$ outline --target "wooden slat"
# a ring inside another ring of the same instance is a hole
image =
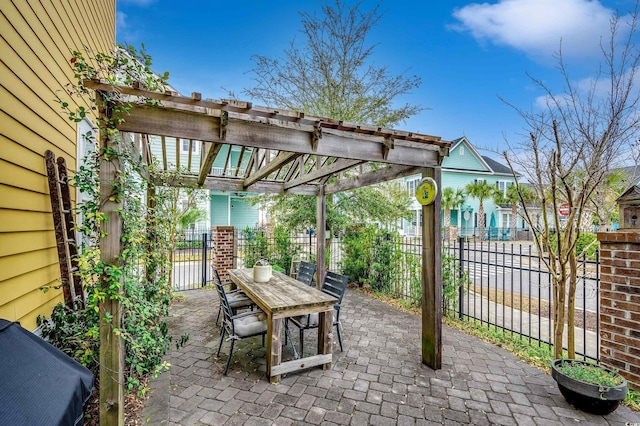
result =
[[[263,178],[268,176],[276,170],[280,168],[299,157],[301,154],[289,152],[281,151],[270,163],[247,177],[244,182],[244,186],[248,187]]]
[[[274,194],[286,192],[291,194],[304,195],[317,195],[317,186],[308,184],[295,187],[284,192],[283,183],[279,182],[262,180],[252,185],[252,191],[263,193],[274,193]],[[205,179],[203,188],[214,190],[236,191],[239,192],[243,191],[244,185],[244,179],[232,176],[210,176]],[[196,176],[188,176],[176,177],[171,174],[166,177],[159,176],[157,179],[152,179],[151,182],[158,185],[171,186],[176,186],[190,188],[199,188]],[[0,221],[0,229],[2,229],[2,224]]]
[[[352,177],[333,183],[326,185],[326,193],[329,194],[388,181],[415,174],[420,173],[421,168],[418,167],[394,165]]]
[[[231,145],[227,145],[228,151],[227,149],[227,153],[224,164],[222,175],[226,175],[226,172],[229,164],[232,148],[232,146]]]
[[[163,161],[163,170],[166,171],[167,171],[167,156],[166,145],[165,136],[161,136],[162,153]]]
[[[193,143],[194,143],[193,139],[189,139],[189,144],[188,161],[187,170],[190,171],[191,171],[192,159],[193,147]]]
[[[246,167],[244,173],[244,178],[246,179],[249,175],[257,160],[257,156],[259,149],[253,148]]]
[[[180,170],[180,158],[181,144],[181,140],[180,138],[176,138],[176,142],[175,146],[176,152],[176,169]]]
[[[327,166],[323,167],[289,182],[284,183],[283,187],[286,190],[305,183],[346,170],[362,162],[358,160],[351,160],[339,159]]]
[[[242,161],[246,148],[245,146],[242,146],[238,158],[234,175],[237,176],[238,176],[240,168]]]
[[[206,178],[210,173],[214,162],[223,144],[215,143],[217,144],[211,144],[205,156],[203,151],[204,160],[201,165],[199,173],[198,181],[198,185],[203,185]]]
[[[281,375],[326,364],[331,365],[333,355],[329,353],[327,354],[321,354],[283,362],[278,365],[271,368],[271,375]]]
[[[238,101],[233,102],[209,100],[195,100],[191,98],[133,88],[126,86],[119,86],[115,87],[109,84],[94,80],[84,80],[84,86],[92,89],[109,92],[116,90],[120,93],[157,99],[178,104],[208,108],[214,110],[232,112],[237,114],[245,121],[255,120],[262,117],[287,122],[303,123],[307,125],[315,125],[319,123],[322,127],[339,130],[345,132],[352,132],[358,134],[380,136],[432,144],[445,147],[450,146],[449,142],[442,142],[440,137],[377,127],[345,122],[325,117],[316,117],[306,116],[302,113],[293,111],[285,111],[262,107],[253,107],[250,103]]]

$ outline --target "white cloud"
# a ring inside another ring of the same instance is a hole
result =
[[[118,33],[125,30],[128,26],[127,19],[127,15],[121,11],[117,11],[116,14],[116,29]]]
[[[454,28],[470,32],[478,41],[489,41],[499,45],[504,45],[512,47],[536,58],[546,60],[559,50],[561,40],[563,55],[570,57],[599,55],[601,37],[607,38],[610,33],[610,19],[615,11],[605,7],[597,0],[500,0],[496,3],[474,3],[455,10],[452,15],[461,22]]]
[[[157,0],[118,0],[121,2],[127,4],[132,4],[137,6],[141,6],[143,7],[155,2]]]

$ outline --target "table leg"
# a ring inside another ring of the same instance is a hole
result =
[[[318,344],[318,354],[332,354],[332,341],[333,335],[332,331],[333,321],[333,308],[329,311],[321,312],[319,314]],[[323,370],[331,369],[331,363],[323,364]]]
[[[282,349],[280,339],[283,319],[281,318],[276,319],[268,318],[266,363],[267,377],[270,379],[271,383],[276,383],[280,380],[280,375],[274,376],[271,375],[272,368],[276,366],[280,365]]]

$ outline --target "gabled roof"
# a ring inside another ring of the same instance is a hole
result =
[[[482,157],[489,166],[494,173],[501,174],[507,174],[511,175],[512,174],[511,169],[507,166],[496,161],[486,156],[482,156]]]
[[[452,145],[450,151],[451,153],[455,153],[459,146],[462,144],[468,148],[471,153],[477,160],[480,165],[484,170],[451,167],[443,166],[443,169],[450,170],[454,170],[505,175],[513,175],[509,167],[487,156],[480,155],[476,149],[465,136],[450,141]],[[449,159],[449,163],[453,160]],[[453,156],[449,157],[453,159]]]
[[[621,196],[617,198],[616,202],[619,203],[623,202],[624,203],[633,202],[635,205],[640,199],[640,184],[636,184],[627,189]]]
[[[489,166],[484,160],[483,158],[465,136],[464,136],[451,141],[450,155],[458,151],[456,150],[462,145],[466,146],[471,153],[473,157],[477,160],[480,166],[483,170],[474,169],[470,169],[451,167],[443,166],[443,169],[452,170],[472,171],[481,172],[491,172],[491,168]],[[451,160],[447,161],[451,163]]]

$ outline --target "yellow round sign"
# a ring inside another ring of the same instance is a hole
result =
[[[435,200],[438,191],[437,184],[433,178],[429,177],[422,179],[416,189],[415,194],[417,201],[422,205],[428,205],[432,204]]]

